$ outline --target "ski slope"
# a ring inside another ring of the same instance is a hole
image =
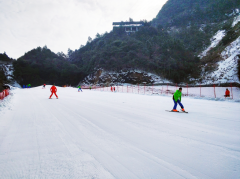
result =
[[[21,89],[13,90],[13,94],[0,103],[5,104],[0,106],[0,178],[64,178],[109,179],[113,178],[122,179],[133,179],[138,178],[151,179],[192,179],[199,178],[210,179],[240,178],[240,103],[224,101],[214,101],[195,99],[183,97],[182,102],[189,114],[168,112],[164,111],[172,109],[173,105],[171,96],[157,96],[107,92],[84,90],[78,93],[76,88],[58,88],[59,99],[47,99],[50,95],[49,86],[44,89],[40,87],[29,89]]]

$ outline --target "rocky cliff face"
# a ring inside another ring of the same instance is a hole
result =
[[[169,81],[151,73],[147,73],[139,70],[122,70],[118,72],[109,72],[102,69],[98,69],[95,73],[91,74],[88,76],[82,81],[78,84],[85,85],[107,85],[107,86],[120,84],[124,83],[137,84],[148,84],[165,83],[169,82]]]

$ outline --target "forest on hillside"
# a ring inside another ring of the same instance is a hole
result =
[[[3,72],[3,68],[1,68],[1,64],[4,63],[4,64],[7,63],[12,63],[13,59],[8,57],[8,55],[4,52],[2,55],[0,52],[0,93],[3,89],[2,85],[6,83],[9,83],[9,81],[5,75],[4,70]]]
[[[168,0],[167,2],[162,8],[157,15],[155,19],[153,19],[153,25],[156,26],[160,24],[165,27],[170,26],[186,26],[200,24],[214,23],[218,23],[228,19],[233,15],[235,9],[240,8],[240,1],[238,0]]]
[[[199,66],[199,59],[193,55],[193,53],[185,50],[183,45],[180,41],[170,37],[167,32],[160,28],[151,27],[148,22],[146,26],[141,28],[138,32],[128,35],[124,32],[123,28],[115,28],[110,33],[106,33],[102,35],[97,34],[95,39],[89,39],[86,45],[74,51],[69,49],[67,56],[63,54],[54,54],[51,50],[46,47],[39,47],[28,52],[13,63],[15,71],[14,72],[17,81],[21,84],[32,84],[32,86],[40,85],[44,83],[49,83],[59,85],[69,84],[76,85],[80,82],[79,81],[89,74],[100,68],[111,71],[118,71],[124,69],[140,69],[148,72],[152,72],[175,82],[186,81],[189,76],[197,77],[199,73],[198,64]]]
[[[114,28],[112,32],[101,35],[97,35],[95,39],[90,39],[85,46],[75,51],[68,54],[71,61],[75,64],[80,67],[81,71],[87,74],[94,72],[95,69],[102,68],[111,71],[118,71],[122,69],[139,69],[148,72],[152,72],[175,82],[186,81],[190,75],[196,77],[199,73],[198,67],[199,63],[199,59],[191,52],[186,50],[180,41],[169,36],[167,32],[161,28],[152,27],[149,23],[149,26],[142,27],[138,32],[127,35],[123,28]]]
[[[168,0],[166,4],[162,8],[159,12],[157,16],[152,21],[152,26],[156,27],[158,26],[162,26],[162,28],[168,29],[169,35],[179,40],[183,43],[185,48],[193,52],[197,55],[202,51],[207,48],[210,44],[210,38],[219,30],[230,30],[233,19],[237,14],[237,9],[240,9],[240,0]]]
[[[46,47],[42,47],[44,48],[39,47],[28,52],[23,56],[13,62],[15,80],[21,85],[31,84],[33,86],[38,86],[44,84],[53,84],[61,86],[67,84],[76,84],[83,78],[83,74],[79,68],[74,64],[70,63],[64,54],[60,53],[56,54]]]
[[[93,73],[99,68],[109,71],[115,71],[137,69],[156,74],[173,82],[189,82],[189,78],[198,78],[200,73],[201,67],[208,60],[202,61],[196,56],[210,44],[210,38],[219,30],[225,29],[228,34],[234,34],[231,29],[231,25],[234,15],[235,9],[240,6],[240,2],[236,0],[168,0],[154,20],[150,22],[144,21],[144,25],[139,31],[129,34],[125,32],[123,27],[115,28],[110,33],[98,34],[93,38],[89,37],[87,43],[78,49],[74,50],[69,49],[67,54],[60,53],[56,54],[46,47],[39,47],[28,52],[13,63],[14,65],[14,75],[17,81],[21,84],[31,84],[34,86],[44,84],[42,83],[61,85],[67,84],[76,85],[86,76]],[[231,36],[227,34],[226,38]],[[222,39],[226,41],[230,39]]]

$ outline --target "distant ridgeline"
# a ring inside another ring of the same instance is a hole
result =
[[[2,55],[0,52],[0,64],[3,64],[12,63],[13,59],[8,57],[8,55],[4,52]]]

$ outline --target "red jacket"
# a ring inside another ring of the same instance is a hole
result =
[[[226,90],[225,94],[226,96],[230,96],[230,91],[228,90]]]
[[[57,88],[53,85],[50,89],[51,92],[57,92]]]

